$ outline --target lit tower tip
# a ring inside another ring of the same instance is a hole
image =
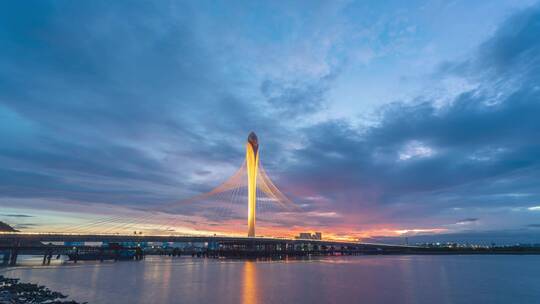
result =
[[[248,237],[255,237],[256,205],[256,186],[257,176],[259,161],[259,156],[258,149],[259,145],[257,135],[253,132],[251,132],[248,137],[246,148],[246,162],[248,181]]]

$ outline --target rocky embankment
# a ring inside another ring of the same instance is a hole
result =
[[[25,303],[46,304],[79,304],[81,303],[71,300],[65,300],[67,296],[55,291],[52,291],[44,286],[30,283],[22,283],[17,279],[6,278],[6,277],[0,275],[0,304],[21,304]]]

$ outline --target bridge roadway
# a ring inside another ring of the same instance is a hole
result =
[[[206,243],[249,245],[273,245],[278,244],[303,245],[307,244],[321,246],[346,247],[355,247],[387,249],[409,249],[418,248],[415,246],[410,246],[386,244],[344,241],[330,240],[298,239],[259,237],[213,236],[192,236],[162,235],[130,235],[108,234],[73,234],[51,233],[38,233],[34,234],[28,233],[0,233],[0,244],[8,244],[38,242],[46,243],[51,242],[68,242],[72,243],[81,242],[92,242],[125,243],[129,242],[138,243],[149,242]]]
[[[58,234],[0,233],[0,255],[3,255],[2,265],[15,265],[19,254],[44,254],[43,263],[49,262],[53,254],[67,254],[74,251],[78,253],[89,252],[102,258],[108,253],[118,257],[118,246],[111,247],[93,246],[87,243],[98,243],[103,242],[111,244],[118,243],[133,243],[131,248],[125,248],[140,251],[136,244],[147,242],[163,243],[167,242],[182,243],[207,243],[206,245],[179,252],[175,249],[172,254],[184,254],[201,255],[211,257],[265,257],[280,256],[333,255],[405,253],[412,251],[418,247],[382,244],[324,240],[274,238],[256,237],[202,236],[125,235],[109,234]],[[156,249],[160,254],[167,253],[171,254],[171,249]],[[59,245],[51,245],[60,242],[65,244]]]

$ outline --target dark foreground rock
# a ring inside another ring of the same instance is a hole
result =
[[[17,279],[6,278],[0,275],[0,304],[20,304],[24,303],[47,304],[80,304],[79,302],[73,301],[64,301],[67,297],[66,295],[50,290],[44,286],[40,286],[36,284],[26,283],[22,283]]]

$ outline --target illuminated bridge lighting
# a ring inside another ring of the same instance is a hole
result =
[[[299,208],[279,190],[269,177],[260,161],[261,147],[257,135],[252,131],[247,138],[245,159],[238,170],[220,185],[207,192],[155,208],[141,209],[119,207],[115,209],[104,209],[93,214],[84,215],[81,221],[72,220],[67,223],[59,223],[53,227],[51,232],[59,232],[73,234],[116,234],[175,235],[209,235],[220,231],[224,234],[235,235],[230,231],[239,225],[237,220],[243,221],[247,210],[247,237],[256,237],[257,213],[261,225],[268,223],[270,227],[276,220],[275,216],[284,211],[297,211]],[[194,228],[189,227],[189,223],[196,223]],[[106,217],[100,217],[94,216],[100,213]]]
[[[247,186],[247,202],[248,208],[247,212],[248,228],[248,237],[255,237],[256,223],[257,202],[270,202],[282,209],[289,210],[296,210],[298,207],[278,189],[269,177],[260,162],[260,147],[257,135],[252,131],[247,138],[245,160],[239,169],[228,179],[220,185],[208,192],[180,201],[168,206],[172,208],[190,203],[207,201],[214,197],[218,197],[223,200],[223,193],[232,193],[230,201],[245,197],[241,193]],[[162,208],[163,211],[167,211],[167,208]]]

